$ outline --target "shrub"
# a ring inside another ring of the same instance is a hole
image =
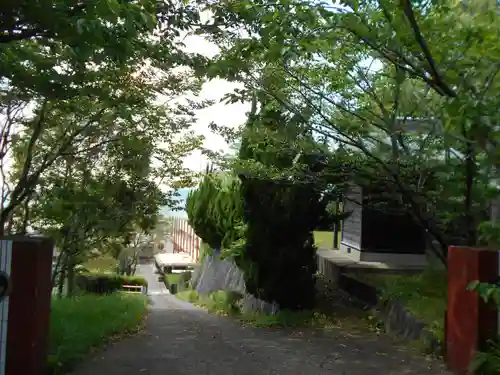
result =
[[[483,375],[492,375],[500,373],[500,336],[495,340],[490,340],[486,349],[487,350],[477,352],[475,359],[471,365],[471,370],[474,374]],[[467,289],[478,293],[485,303],[492,303],[498,307],[500,307],[500,286],[496,284],[484,283],[477,281],[473,281],[468,287]]]
[[[190,283],[192,275],[192,271],[187,271],[179,273],[165,273],[163,279],[165,286],[169,289],[172,294],[177,294],[178,292],[182,292],[186,290],[190,289]]]
[[[315,299],[316,249],[314,245],[313,232],[327,215],[326,207],[329,201],[325,195],[326,187],[317,182],[319,174],[326,164],[326,156],[320,152],[321,148],[307,132],[302,117],[292,116],[264,102],[259,114],[250,117],[245,129],[239,155],[240,162],[239,175],[241,181],[240,194],[243,200],[245,229],[244,233],[245,243],[241,244],[239,251],[241,256],[235,258],[238,265],[244,271],[247,290],[258,298],[270,302],[276,302],[282,309],[299,310],[313,307]]]
[[[316,153],[316,145],[307,152],[298,152],[297,145],[286,145],[289,140],[303,137],[295,133],[285,134],[277,130],[285,127],[292,132],[296,130],[302,133],[301,125],[290,122],[290,127],[285,126],[287,118],[272,110],[265,110],[258,116],[250,116],[256,123],[249,122],[243,137],[238,160],[235,164],[233,173],[216,173],[208,171],[198,188],[189,194],[186,205],[189,221],[198,236],[211,248],[221,250],[221,256],[232,258],[244,273],[247,290],[257,298],[270,302],[276,302],[281,308],[294,310],[311,308],[314,302],[316,264],[315,259],[316,251],[313,238],[313,231],[326,216],[327,201],[324,187],[315,185],[315,177],[323,168],[325,155]],[[299,171],[303,178],[300,182],[292,175],[288,176],[282,172],[289,169]],[[270,135],[265,139],[253,137],[260,134]],[[314,141],[310,136],[307,141],[313,145]],[[303,167],[296,168],[296,161]]]
[[[500,373],[500,342],[491,340],[488,344],[487,351],[478,352],[471,366],[471,372],[478,375],[494,375]]]
[[[206,174],[202,181],[196,190],[191,191],[187,198],[186,207],[189,223],[196,233],[209,248],[214,249],[228,248],[238,237],[239,233],[237,229],[242,223],[243,214],[242,209],[242,202],[239,193],[239,188],[240,184],[238,179],[229,173],[217,173],[211,172]]]
[[[123,285],[143,286],[147,287],[148,285],[147,281],[142,277],[138,276],[129,276],[114,274],[84,273],[77,276],[76,280],[76,284],[79,289],[92,293],[103,294],[111,293],[122,289]]]
[[[245,178],[242,183],[242,189],[245,202],[245,210],[247,225],[245,236],[246,240],[241,259],[236,258],[236,262],[244,271],[247,290],[258,298],[270,302],[275,302],[283,309],[297,310],[313,308],[315,298],[316,249],[314,245],[313,232],[320,216],[318,193],[310,186],[305,185],[297,186],[284,185],[270,181]]]

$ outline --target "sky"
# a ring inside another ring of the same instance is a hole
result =
[[[204,147],[213,151],[229,152],[229,146],[222,137],[211,132],[208,126],[212,121],[221,126],[236,127],[244,123],[246,119],[246,114],[250,109],[250,103],[242,103],[228,104],[220,103],[220,99],[226,94],[233,91],[239,85],[220,79],[214,79],[204,84],[200,95],[202,99],[210,99],[217,102],[212,106],[199,111],[197,114],[198,120],[192,129],[198,134],[205,136]],[[210,57],[218,53],[218,47],[201,36],[193,35],[185,38],[184,41],[186,48],[189,52],[197,52]],[[201,153],[201,151],[194,152],[184,160],[184,166],[196,172],[204,170],[207,164],[207,159]],[[165,208],[161,211],[166,215],[171,215],[183,217],[187,216],[184,211],[172,212]],[[180,196],[179,200],[185,201],[189,189],[181,189],[179,192]]]
[[[216,104],[208,108],[198,111],[198,120],[193,129],[196,133],[205,136],[204,147],[214,151],[229,151],[229,145],[219,136],[211,132],[207,126],[212,122],[214,122],[221,126],[226,126],[235,127],[244,123],[246,119],[246,114],[250,109],[250,103],[244,103],[226,104],[218,102],[226,94],[233,91],[239,85],[220,79],[215,79],[206,83],[203,87],[200,95],[202,99],[209,99],[217,101]],[[216,45],[206,40],[201,36],[195,35],[185,37],[184,41],[186,48],[189,52],[197,52],[210,57],[218,53],[218,49]],[[199,152],[195,152],[184,160],[184,166],[198,172],[204,170],[207,163],[206,158]]]
[[[208,82],[203,86],[200,99],[210,99],[216,101],[214,105],[197,112],[198,119],[193,129],[196,133],[205,136],[204,148],[216,151],[228,152],[230,146],[219,136],[211,132],[208,126],[210,123],[214,122],[221,126],[235,127],[244,123],[246,119],[246,113],[250,110],[250,105],[246,103],[225,104],[219,102],[225,94],[233,91],[239,85],[220,79],[215,79]],[[216,45],[206,40],[202,36],[194,35],[183,38],[188,52],[197,52],[210,57],[218,53],[218,49]],[[200,171],[204,170],[208,160],[201,153],[201,151],[196,151],[184,159],[184,166],[194,171]],[[11,158],[7,157],[6,168],[9,169]],[[3,122],[3,115],[0,115],[0,122]],[[186,195],[184,191],[181,195]],[[0,175],[0,184],[2,183]]]

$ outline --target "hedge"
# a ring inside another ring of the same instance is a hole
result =
[[[164,273],[164,277],[163,279],[165,285],[173,295],[174,294],[190,289],[191,279],[192,275],[192,271],[187,271],[179,273]]]
[[[76,283],[79,289],[92,293],[103,294],[111,293],[122,289],[123,285],[143,286],[148,287],[148,282],[143,277],[137,276],[129,276],[114,274],[92,273],[84,273],[77,276]]]

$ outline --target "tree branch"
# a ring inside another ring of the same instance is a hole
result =
[[[417,42],[421,48],[425,58],[430,68],[431,73],[434,78],[435,83],[439,86],[446,95],[452,97],[456,97],[456,93],[444,80],[438,69],[437,65],[434,59],[426,41],[423,36],[417,21],[416,20],[411,0],[402,0],[402,4],[403,10],[409,22],[414,34],[415,38]]]

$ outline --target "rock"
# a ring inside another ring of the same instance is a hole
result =
[[[220,290],[238,292],[243,296],[240,302],[243,312],[261,312],[270,315],[276,315],[279,311],[279,306],[275,303],[270,303],[259,299],[247,292],[243,273],[237,266],[234,261],[227,259],[221,259],[216,255],[211,255],[206,257],[200,266],[195,269],[192,276],[191,283],[192,288],[200,295],[207,295]]]

